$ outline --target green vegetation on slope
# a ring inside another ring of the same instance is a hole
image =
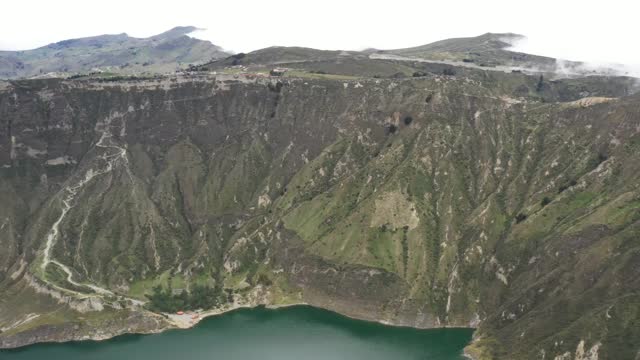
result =
[[[221,299],[224,295],[220,288],[215,288],[197,285],[189,291],[180,291],[178,294],[173,292],[172,288],[163,289],[161,286],[154,287],[151,295],[148,295],[149,301],[148,308],[154,311],[165,312],[175,312],[181,310],[188,310],[209,309],[213,308],[219,304]]]
[[[24,273],[61,287],[70,287],[57,266],[38,272],[48,236],[67,201],[70,207],[60,222],[50,256],[73,270],[73,280],[149,301],[149,307],[160,312],[221,306],[232,299],[249,304],[307,302],[357,317],[419,327],[478,326],[475,350],[503,358],[538,358],[542,350],[550,357],[575,352],[579,345],[602,356],[630,357],[638,350],[613,338],[638,339],[634,321],[611,320],[637,314],[639,189],[635,180],[640,169],[637,96],[622,97],[632,91],[630,79],[589,78],[548,82],[537,92],[538,77],[457,69],[455,76],[432,72],[411,79],[376,79],[358,74],[358,79],[306,78],[250,79],[239,76],[123,82],[19,81],[0,91],[0,120],[5,121],[0,146],[11,150],[0,156],[1,192],[12,204],[0,210],[0,243],[10,251],[0,259],[7,304],[24,297],[13,289],[29,285]],[[43,292],[15,313],[0,305],[1,319],[13,325],[30,312],[51,312]],[[600,98],[577,101],[586,94]],[[169,289],[187,289],[176,295]]]

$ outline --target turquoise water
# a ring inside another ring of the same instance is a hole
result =
[[[433,360],[460,360],[463,347],[470,341],[473,332],[469,329],[443,329],[423,330],[395,327],[351,319],[332,312],[307,306],[297,306],[272,310],[264,308],[243,309],[205,319],[194,328],[186,330],[173,330],[151,335],[124,335],[102,342],[88,341],[54,344],[39,344],[14,350],[0,350],[0,359],[23,360],[48,359],[81,360],[170,359],[245,360],[360,359],[373,360],[382,359],[397,360],[410,359]]]

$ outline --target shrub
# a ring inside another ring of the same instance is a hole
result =
[[[543,75],[540,75],[538,82],[536,86],[536,92],[541,92],[543,90],[544,86],[544,80]]]
[[[454,76],[456,75],[455,71],[451,68],[445,68],[444,70],[443,68],[442,74],[448,76]]]
[[[516,223],[520,223],[525,220],[527,219],[527,215],[522,213],[520,213],[515,217]]]
[[[577,185],[577,182],[574,178],[567,183],[564,184],[559,187],[558,192],[559,193],[561,193],[570,187]]]
[[[412,123],[413,119],[411,116],[406,116],[404,119],[405,126],[406,125],[410,125]]]
[[[548,197],[544,197],[541,202],[541,206],[544,207],[550,203],[551,201],[552,200]]]
[[[594,157],[589,160],[588,167],[589,169],[593,169],[597,168],[600,164],[608,159],[608,155],[604,153],[600,152],[599,152],[597,156]]]
[[[269,83],[267,86],[269,90],[273,92],[280,93],[281,90],[284,85],[282,82],[278,81],[275,85],[273,83]]]
[[[169,312],[173,312],[181,310],[209,309],[214,307],[218,304],[221,293],[220,289],[205,286],[197,285],[192,289],[191,294],[184,291],[179,294],[173,294],[171,288],[165,290],[159,285],[154,287],[152,295],[147,295],[150,301],[148,306],[152,311]]]
[[[82,77],[86,77],[88,75],[84,74],[77,74],[70,76],[66,78],[68,80],[72,80],[82,78]]]
[[[385,126],[385,130],[387,134],[394,134],[396,132],[397,128],[397,126],[393,124],[388,124],[386,125]]]
[[[262,274],[259,274],[257,281],[258,283],[267,286],[271,286],[273,283],[271,279],[267,276],[266,275],[261,273]]]
[[[430,103],[431,99],[432,101],[433,95],[434,94],[429,94],[425,99],[425,103]]]

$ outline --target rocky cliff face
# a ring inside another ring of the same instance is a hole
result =
[[[194,284],[220,284],[245,298],[257,289],[268,289],[259,302],[278,304],[305,302],[362,318],[420,327],[466,326],[479,328],[469,352],[485,358],[536,358],[593,353],[602,358],[633,358],[639,350],[640,196],[637,179],[640,167],[640,98],[633,95],[635,82],[624,78],[591,78],[546,83],[542,94],[536,93],[538,79],[518,74],[470,72],[462,76],[428,76],[411,80],[283,78],[278,80],[237,76],[200,76],[126,82],[41,80],[6,83],[0,89],[0,247],[1,320],[5,347],[46,339],[27,335],[72,323],[80,316],[113,323],[133,312],[145,319],[142,331],[152,331],[167,324],[147,322],[154,316],[140,308],[140,302],[155,284],[189,289]],[[53,298],[33,285],[34,281],[71,301]],[[93,305],[81,309],[68,304],[90,298]],[[62,307],[65,316],[54,315]]]

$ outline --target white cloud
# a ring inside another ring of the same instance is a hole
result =
[[[507,0],[412,1],[408,0],[380,1],[327,0],[323,1],[278,0],[212,1],[183,0],[179,1],[121,0],[100,1],[78,0],[22,0],[3,3],[3,20],[0,24],[0,49],[28,49],[65,39],[110,33],[126,32],[133,36],[143,37],[156,34],[178,25],[192,25],[208,29],[196,36],[210,40],[226,49],[245,52],[273,45],[303,46],[327,49],[397,48],[415,46],[450,37],[473,36],[488,32],[513,32],[527,35],[530,41],[521,49],[533,53],[575,60],[636,64],[640,64],[640,49],[636,45],[637,29],[635,23],[640,4],[626,0],[610,0],[606,2],[577,0],[541,0],[528,2],[523,6]]]

